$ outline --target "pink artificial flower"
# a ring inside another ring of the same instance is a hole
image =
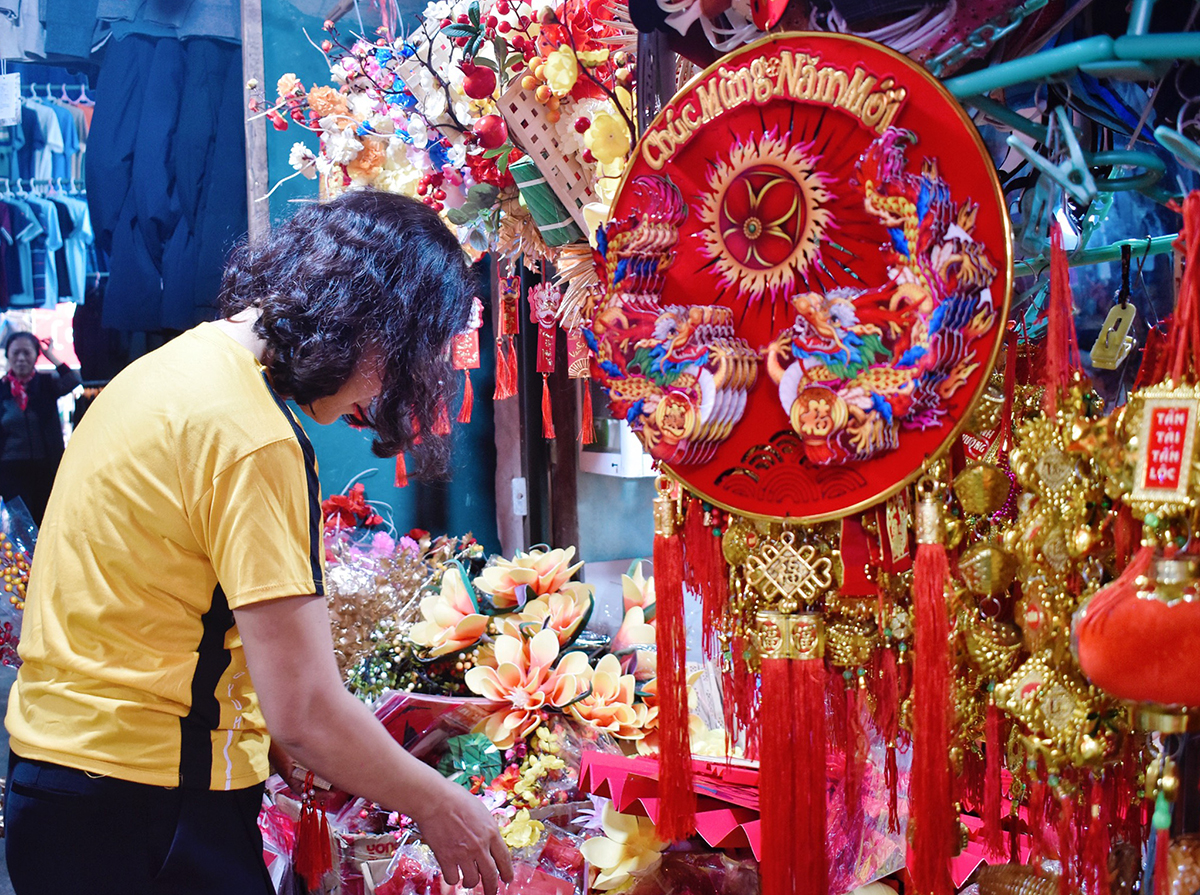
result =
[[[457,567],[450,566],[442,574],[440,593],[425,598],[421,601],[420,610],[425,620],[413,625],[408,636],[412,642],[428,650],[433,658],[465,649],[478,642],[486,630],[488,623],[487,617],[477,612],[468,592],[466,582]]]

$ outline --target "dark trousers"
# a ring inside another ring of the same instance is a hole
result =
[[[158,787],[98,776],[48,763],[23,759],[13,754],[10,759],[5,789],[5,851],[11,882],[17,895],[183,895],[272,895],[273,888],[262,858],[262,838],[256,823],[262,800],[263,785],[227,792]]]

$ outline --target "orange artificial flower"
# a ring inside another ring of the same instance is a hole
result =
[[[570,705],[567,711],[581,722],[621,739],[639,739],[644,736],[645,706],[634,702],[635,681],[633,675],[621,673],[620,661],[615,655],[609,654],[603,657],[589,676],[590,692]]]
[[[364,136],[361,140],[363,147],[356,156],[346,167],[350,177],[368,181],[372,180],[382,167],[386,157],[384,141]]]
[[[519,551],[512,561],[500,557],[494,565],[484,568],[482,575],[474,580],[474,584],[477,589],[492,596],[494,606],[498,609],[512,608],[519,604],[518,588],[525,586],[528,599],[548,594],[561,592],[563,587],[583,564],[569,565],[575,553],[574,546],[563,549],[545,550],[534,549],[527,553]]]
[[[315,86],[308,92],[308,100],[309,106],[319,119],[331,115],[344,116],[348,114],[348,106],[345,98],[336,90],[328,86]]]
[[[502,634],[494,643],[496,667],[475,666],[466,672],[465,681],[469,689],[496,704],[494,711],[475,728],[485,733],[499,749],[508,749],[519,739],[525,738],[539,726],[547,709],[563,707],[577,696],[588,668],[586,655],[578,652],[566,654],[557,667],[552,667],[560,652],[555,631],[545,628],[528,641]]]
[[[425,620],[412,626],[409,637],[412,642],[428,650],[431,657],[438,657],[470,647],[482,637],[487,628],[488,618],[476,612],[463,575],[457,567],[451,566],[443,572],[439,594],[423,598],[419,607]]]

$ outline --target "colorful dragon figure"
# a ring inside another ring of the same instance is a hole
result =
[[[638,212],[604,227],[599,233],[597,265],[605,292],[585,314],[592,324],[583,331],[593,355],[597,378],[607,389],[612,411],[626,419],[654,458],[677,465],[704,462],[729,435],[744,412],[747,394],[757,379],[758,353],[735,334],[732,310],[718,305],[663,305],[660,301],[664,273],[671,265],[680,227],[688,210],[677,188],[666,177],[640,176],[632,181]]]
[[[849,184],[862,193],[863,208],[886,228],[887,283],[871,289],[847,288],[797,294],[789,299],[796,318],[765,349],[765,364],[794,431],[802,438],[808,459],[821,465],[866,459],[898,447],[900,430],[937,426],[946,414],[946,404],[982,362],[976,343],[996,326],[997,310],[989,289],[997,273],[983,246],[972,237],[977,207],[969,203],[956,207],[934,159],[926,160],[919,175],[907,171],[906,146],[915,140],[913,133],[891,127],[862,153]]]

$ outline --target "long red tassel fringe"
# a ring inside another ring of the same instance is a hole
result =
[[[983,792],[982,827],[984,845],[989,855],[999,860],[1004,860],[1006,851],[1003,836],[1001,812],[1001,765],[1000,712],[994,701],[989,698],[985,723],[985,772]]]
[[[683,564],[683,544],[681,536],[677,533],[670,535],[655,534],[653,547],[656,602],[660,747],[660,776],[659,780],[660,812],[656,823],[658,836],[665,841],[677,841],[689,837],[695,830],[695,797],[692,784],[692,770],[688,724],[689,719],[686,674],[686,635],[682,578]]]
[[[508,396],[517,396],[519,389],[519,374],[515,344],[515,339],[511,338],[508,340],[506,370],[508,376],[507,385],[507,390]]]
[[[792,821],[793,837],[792,860],[796,894],[828,895],[828,877],[826,844],[827,800],[826,758],[827,744],[825,690],[825,667],[823,659],[791,660],[793,685],[799,712],[793,714],[791,759],[795,765],[795,781],[798,789],[794,792]],[[763,712],[769,726],[771,717]]]
[[[499,401],[512,397],[512,393],[508,390],[509,377],[503,341],[497,338],[495,349],[495,386],[493,396],[493,401]]]
[[[793,805],[807,795],[802,781],[796,779],[797,763],[793,761],[794,750],[800,750],[800,744],[792,741],[794,719],[803,712],[803,706],[795,704],[802,698],[794,689],[790,674],[792,661],[784,659],[764,659],[761,664],[762,702],[759,720],[761,746],[760,771],[760,810],[762,837],[762,856],[760,870],[762,895],[793,895],[802,891],[794,882],[793,841],[800,839],[799,831],[791,826]]]
[[[548,384],[548,374],[542,373],[543,383],[541,407],[543,427],[542,427],[543,437],[547,439],[554,439],[556,436],[553,420],[551,399]]]
[[[582,382],[582,407],[579,440],[581,444],[586,445],[594,443],[595,439],[593,406],[589,380],[585,379]]]
[[[394,484],[396,488],[403,488],[408,486],[408,478],[404,454],[402,453],[396,456],[395,461],[395,471]]]
[[[950,750],[950,688],[949,627],[944,591],[949,575],[948,559],[943,544],[921,543],[918,547],[914,564],[915,656],[913,680],[914,721],[913,726],[913,759],[910,787],[910,816],[918,831],[912,840],[909,868],[916,890],[925,895],[951,895],[953,888],[950,872],[950,861],[957,843],[957,820],[951,798],[951,774],[946,758]]]
[[[1073,373],[1082,367],[1074,324],[1074,316],[1069,281],[1069,267],[1064,247],[1061,227],[1056,221],[1051,228],[1051,253],[1050,296],[1047,311],[1047,330],[1044,359],[1044,383],[1046,387],[1042,405],[1049,416],[1056,412],[1059,393],[1069,387]]]

